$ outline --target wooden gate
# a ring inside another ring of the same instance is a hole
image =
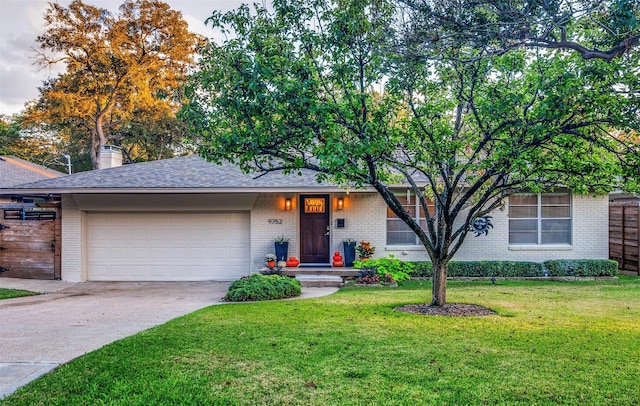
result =
[[[609,257],[619,263],[619,270],[637,272],[640,276],[640,268],[639,264],[640,252],[639,236],[640,216],[640,208],[637,202],[627,202],[634,205],[618,205],[610,204],[609,211]]]
[[[57,279],[61,277],[60,221],[57,208],[50,207],[45,210],[33,211],[28,211],[23,208],[2,209],[0,219],[0,272],[0,277],[28,278],[37,279]]]

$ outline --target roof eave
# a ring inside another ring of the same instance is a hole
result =
[[[210,194],[219,193],[223,194],[230,193],[346,193],[348,190],[334,186],[317,186],[313,187],[282,187],[274,188],[260,187],[256,188],[238,187],[214,188],[66,188],[44,189],[22,189],[18,188],[12,189],[0,189],[0,195],[50,194]],[[349,190],[349,192],[376,192],[371,186],[366,188]]]

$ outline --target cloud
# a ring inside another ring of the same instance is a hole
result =
[[[58,74],[58,70],[41,70],[33,64],[35,55],[33,50],[37,36],[42,32],[44,23],[44,15],[48,6],[48,0],[0,0],[0,114],[13,114],[24,110],[24,103],[34,99],[38,96],[38,88],[45,80]],[[211,15],[214,9],[225,11],[237,8],[244,0],[163,0],[174,9],[182,12],[184,20],[189,24],[190,30],[208,38],[214,37],[218,34],[203,22]],[[125,0],[82,0],[86,3],[117,13],[120,6]],[[68,5],[71,0],[57,0],[60,5]]]

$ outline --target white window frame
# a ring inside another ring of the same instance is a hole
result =
[[[512,206],[510,198],[509,203],[509,233],[508,238],[510,246],[550,246],[554,245],[565,246],[571,246],[573,239],[572,233],[573,229],[573,204],[572,193],[569,191],[557,191],[559,192],[547,193],[540,193],[536,194],[537,198],[536,209],[536,217],[513,217],[511,211]],[[542,225],[544,220],[568,220],[569,224],[568,237],[568,242],[555,242],[543,243],[543,229]],[[543,205],[542,198],[545,195],[552,195],[555,194],[567,194],[569,198],[568,209],[568,217],[543,217],[543,207],[546,207],[550,205]],[[511,235],[512,229],[511,225],[512,220],[518,221],[519,220],[527,221],[536,220],[537,242],[511,242]]]
[[[418,246],[422,247],[422,244],[416,234],[411,230],[408,227],[402,220],[397,217],[389,217],[388,213],[390,209],[386,208],[385,212],[386,218],[386,245],[390,247],[397,247],[406,246],[410,247],[414,246]],[[407,230],[413,234],[414,238],[414,243],[407,242],[399,243],[391,243],[389,238],[391,233],[395,233],[393,231],[389,231],[389,221],[396,221],[407,227]],[[424,218],[420,217],[421,207],[419,199],[411,189],[406,189],[406,197],[408,204],[413,205],[415,215],[413,219],[420,224],[426,223],[426,217]],[[400,195],[400,191],[394,192],[396,195]],[[434,210],[431,204],[429,204],[430,210]],[[429,214],[426,212],[425,216]]]

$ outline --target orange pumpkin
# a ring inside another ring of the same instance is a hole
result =
[[[286,262],[286,266],[289,267],[297,267],[300,263],[300,261],[295,257],[290,257]]]

